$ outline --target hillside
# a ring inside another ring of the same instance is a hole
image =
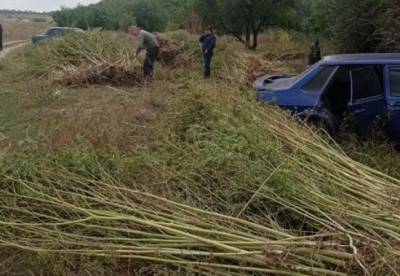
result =
[[[232,275],[298,274],[303,275],[395,275],[400,265],[398,257],[400,234],[397,195],[400,191],[399,170],[399,156],[386,144],[375,145],[373,141],[360,142],[350,135],[342,138],[342,148],[321,130],[310,127],[275,108],[256,103],[249,85],[259,73],[294,72],[305,68],[304,59],[282,59],[282,53],[298,50],[301,43],[287,34],[267,33],[260,39],[271,54],[266,60],[260,53],[244,49],[230,38],[221,38],[216,53],[214,77],[206,82],[201,77],[201,61],[196,38],[184,31],[160,34],[164,46],[154,81],[144,82],[139,73],[141,61],[134,58],[134,49],[123,34],[93,31],[82,37],[72,37],[37,47],[28,47],[0,62],[0,111],[0,186],[0,244],[1,268],[6,274],[133,275],[175,274]]]
[[[15,19],[32,19],[36,18],[45,17],[49,15],[45,13],[40,13],[29,11],[12,10],[0,9],[0,17],[4,18]]]
[[[5,48],[0,54],[0,275],[203,275],[212,276],[305,275],[309,276],[398,275],[400,270],[400,144],[387,136],[396,122],[399,87],[399,55],[366,55],[330,57],[297,78],[282,78],[254,83],[259,76],[283,74],[287,76],[300,74],[327,54],[399,52],[400,7],[397,0],[251,0],[104,0],[92,5],[63,8],[48,15],[11,11],[0,12],[0,21],[5,27]],[[160,46],[153,78],[145,78],[143,67],[149,69],[158,50],[155,46],[137,55],[137,28],[126,28],[133,24],[155,34]],[[80,27],[87,31],[76,33],[55,31],[55,37],[32,46],[30,37],[53,25]],[[213,53],[211,78],[207,78],[208,62]],[[392,65],[383,67],[381,58]],[[198,37],[209,32],[217,36]],[[8,3],[19,9],[16,1]],[[335,61],[347,63],[339,67]]]
[[[44,32],[47,28],[54,25],[52,18],[46,14],[41,14],[25,12],[10,11],[4,10],[0,11],[0,24],[2,24],[4,31],[4,42],[6,43],[11,41],[24,40],[30,40],[32,35],[37,34]]]

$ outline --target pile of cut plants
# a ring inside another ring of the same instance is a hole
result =
[[[91,90],[90,109],[85,105],[68,113],[63,110],[54,144],[44,142],[33,149],[1,154],[0,166],[0,256],[10,256],[2,264],[13,263],[8,271],[38,274],[61,269],[76,271],[78,266],[86,273],[96,274],[113,259],[118,266],[113,273],[133,264],[140,270],[156,274],[231,275],[397,275],[400,270],[400,180],[353,160],[323,130],[310,127],[277,108],[256,103],[253,92],[240,84],[244,81],[249,84],[261,74],[282,72],[277,63],[239,55],[224,43],[219,44],[214,61],[216,73],[210,81],[199,79],[201,55],[196,39],[185,31],[159,35],[162,49],[160,57],[161,68],[157,68],[161,76],[141,88],[142,75],[132,42],[123,35],[95,30],[38,46],[20,53],[25,59],[27,75],[48,82],[48,87],[63,85],[70,86],[72,97]],[[108,114],[121,112],[124,116],[108,116],[101,104],[108,105],[108,100],[96,101],[100,94],[114,92],[109,98],[134,94],[139,108],[112,107]],[[155,105],[157,116],[144,120],[141,103]],[[45,269],[34,270],[28,263],[46,263]],[[62,104],[57,98],[50,102],[42,103],[46,108],[57,108],[53,103]],[[93,261],[99,270],[86,267],[84,261]],[[133,89],[112,87],[115,85],[139,86]],[[140,142],[135,142],[132,136],[140,130]],[[62,260],[57,269],[51,260]],[[138,121],[127,119],[139,115]],[[59,137],[72,137],[64,142]],[[79,88],[94,85],[88,89]]]
[[[97,156],[89,167],[87,159],[58,158],[59,153],[44,154],[34,165],[17,166],[11,157],[3,161],[0,182],[0,246],[40,254],[112,258],[164,265],[170,268],[203,275],[396,275],[400,268],[400,181],[357,162],[348,157],[335,142],[276,108],[256,104],[251,94],[233,87],[227,94],[225,82],[200,83],[195,79],[187,79],[184,87],[169,100],[161,120],[154,123],[151,142],[119,156],[109,155],[110,163]]]
[[[85,86],[95,84],[112,84],[117,85],[128,84],[133,85],[141,82],[142,78],[141,67],[136,57],[135,47],[130,40],[109,32],[99,30],[87,31],[89,32],[68,35],[63,39],[36,46],[25,54],[27,62],[27,73],[32,76],[49,79],[53,82],[59,83],[68,86]]]

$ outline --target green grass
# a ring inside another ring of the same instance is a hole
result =
[[[370,270],[380,275],[392,273],[389,263],[395,269],[400,266],[393,252],[399,239],[398,221],[387,213],[387,209],[398,214],[387,194],[398,192],[397,182],[357,163],[344,155],[333,142],[318,135],[278,110],[255,103],[252,92],[242,83],[243,65],[230,46],[226,46],[216,57],[218,76],[207,82],[201,79],[198,65],[178,68],[158,67],[155,80],[147,85],[114,87],[106,84],[83,88],[67,87],[52,83],[50,79],[35,80],[29,75],[20,75],[31,65],[32,51],[28,50],[6,60],[0,67],[0,98],[0,129],[8,138],[0,142],[1,150],[7,153],[0,158],[0,172],[3,177],[0,203],[7,207],[6,194],[20,189],[37,200],[43,198],[25,190],[31,185],[59,199],[55,201],[50,200],[42,207],[22,198],[18,199],[20,209],[31,213],[31,217],[21,216],[17,219],[38,222],[37,211],[52,215],[64,214],[57,206],[57,201],[77,209],[69,214],[73,217],[86,215],[80,211],[98,207],[102,215],[132,216],[134,210],[125,211],[114,207],[112,203],[135,204],[149,215],[168,220],[170,227],[188,227],[191,234],[199,234],[187,224],[211,231],[208,238],[218,240],[212,231],[217,216],[225,234],[231,231],[259,240],[269,236],[258,228],[247,227],[249,221],[275,230],[282,234],[303,237],[315,234],[330,234],[329,238],[312,240],[316,242],[333,241],[344,247],[332,248],[338,256],[328,255],[314,248],[299,253],[306,257],[305,265],[312,260],[325,269],[338,270],[348,273],[362,273],[363,269],[355,259],[347,260],[348,254],[354,253],[349,246],[349,237],[360,250],[358,262],[370,265]],[[65,254],[29,253],[16,249],[14,254],[5,254],[12,272],[37,274],[44,273],[57,274],[61,272],[103,274],[117,273],[120,269],[128,271],[129,261],[117,261],[118,258],[74,257]],[[399,177],[399,156],[389,145],[371,141],[361,142],[350,136],[341,141],[343,148],[348,155],[363,163],[395,177]],[[104,203],[84,201],[78,192],[82,183],[101,198],[109,198]],[[146,226],[117,220],[109,222],[114,231],[99,233],[108,237],[116,237],[115,228],[134,229]],[[261,251],[269,257],[269,267],[296,271],[262,246]],[[179,273],[168,267],[138,262],[139,271],[155,270],[160,273]],[[140,203],[143,198],[127,196],[125,188],[163,197]],[[57,232],[41,224],[40,229],[51,232],[55,242],[59,234],[68,240],[69,230],[81,235],[79,227]],[[192,41],[184,52],[196,60],[196,43]],[[93,250],[99,247],[82,238],[78,240],[79,246]],[[25,236],[16,231],[13,241],[25,244]],[[178,40],[188,40],[187,34],[174,33]],[[183,268],[187,270],[188,257],[180,256]],[[239,225],[234,217],[245,218],[247,226]],[[12,219],[6,211],[1,211],[2,220]],[[37,240],[31,242],[43,247],[39,230]],[[187,205],[178,207],[165,198]],[[246,264],[258,267],[259,263],[246,260]],[[227,261],[228,266],[234,266],[241,262]],[[4,239],[11,238],[6,232],[1,232]],[[188,213],[197,217],[192,222]],[[202,243],[200,249],[211,248]],[[154,228],[145,228],[153,234]],[[216,263],[221,259],[209,258]],[[291,247],[278,249],[291,251]],[[165,252],[161,257],[170,258]],[[83,232],[89,236],[94,232]],[[294,258],[286,261],[295,263]],[[170,214],[177,216],[171,220]],[[98,220],[100,226],[104,221]]]
[[[38,122],[35,114],[37,111],[32,105],[34,100],[30,94],[31,84],[25,80],[21,80],[18,74],[19,70],[21,70],[21,63],[12,57],[4,61],[0,61],[1,72],[0,77],[1,86],[0,93],[1,102],[0,100],[0,131],[4,137],[1,142],[4,146],[9,143],[15,144],[27,142],[37,135],[36,128]]]
[[[46,215],[58,214],[59,203],[70,207],[72,220],[85,217],[88,212],[99,225],[103,225],[103,216],[116,215],[135,221],[132,211],[142,207],[147,216],[154,217],[150,210],[157,210],[155,219],[168,220],[169,227],[187,227],[188,220],[200,227],[214,225],[202,215],[205,211],[218,212],[218,216],[238,216],[264,227],[271,227],[284,235],[308,236],[324,233],[333,237],[328,240],[346,247],[349,233],[356,247],[366,246],[363,240],[368,239],[373,243],[368,246],[375,261],[383,265],[382,257],[394,267],[398,266],[389,243],[396,241],[399,230],[391,216],[382,216],[382,212],[393,205],[387,197],[386,188],[397,192],[396,181],[363,167],[339,153],[336,146],[328,144],[317,135],[293,121],[288,115],[269,107],[257,106],[246,91],[235,90],[232,94],[224,94],[223,82],[201,83],[194,79],[179,93],[169,99],[163,117],[152,125],[154,140],[131,151],[119,155],[90,150],[84,147],[46,155],[34,156],[21,155],[19,160],[11,159],[2,166],[11,179],[4,184],[29,195],[37,189],[52,198],[46,198]],[[145,207],[152,202],[127,195],[146,192],[200,208],[198,217],[193,221],[180,211],[190,207],[178,207],[157,203],[160,199],[155,199],[154,205]],[[337,264],[342,272],[356,273],[362,271],[356,262],[346,259],[330,259],[323,258]],[[19,207],[33,214],[21,219],[36,223],[41,220],[40,216],[33,219],[42,206],[27,202]],[[361,252],[358,258],[370,266],[370,270],[377,273],[390,273],[390,267],[371,264]],[[220,225],[231,225],[225,231],[243,231],[243,226],[237,225],[232,218],[224,217]],[[255,241],[266,237],[271,238],[267,232],[246,228],[244,233],[252,233],[256,236]],[[86,242],[84,238],[72,241],[89,250],[95,250],[98,245]],[[120,229],[120,219],[107,220],[112,230]],[[113,203],[135,204],[126,211],[114,207]],[[280,263],[268,263],[269,268],[281,270]],[[142,229],[143,225],[130,224],[126,229]],[[24,244],[24,238],[17,235],[12,240]],[[348,256],[350,249],[333,254]],[[87,189],[87,198],[76,193]],[[130,255],[132,259],[141,257],[134,251]],[[55,237],[64,233],[59,229],[54,233]],[[113,231],[109,237],[122,237]],[[188,264],[188,259],[182,258],[182,265]],[[158,253],[164,258],[168,258],[168,253]],[[159,206],[170,206],[167,211],[163,208],[159,210]],[[256,262],[246,261],[259,269]],[[9,240],[10,236],[3,234],[3,240]],[[41,245],[40,231],[36,240]],[[354,271],[347,271],[348,266],[354,266]],[[126,195],[124,186],[132,190]],[[17,202],[25,202],[26,198],[20,198]],[[99,210],[91,214],[93,206]],[[43,226],[43,231],[54,231]],[[168,214],[177,215],[172,220]],[[79,228],[72,233],[81,233]],[[382,245],[389,246],[383,251]],[[236,270],[234,262],[231,268]]]

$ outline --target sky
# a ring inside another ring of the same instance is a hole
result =
[[[0,0],[0,9],[8,9],[25,10],[42,12],[45,11],[53,11],[58,9],[62,6],[69,7],[74,7],[79,4],[86,5],[94,3],[99,2],[99,0]]]

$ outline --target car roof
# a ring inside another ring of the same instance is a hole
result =
[[[338,65],[361,64],[400,64],[400,53],[373,53],[369,54],[349,54],[333,55],[324,57],[321,62],[322,65]]]
[[[68,29],[76,30],[80,30],[79,28],[67,27],[52,27],[48,29],[51,30],[70,30]]]

